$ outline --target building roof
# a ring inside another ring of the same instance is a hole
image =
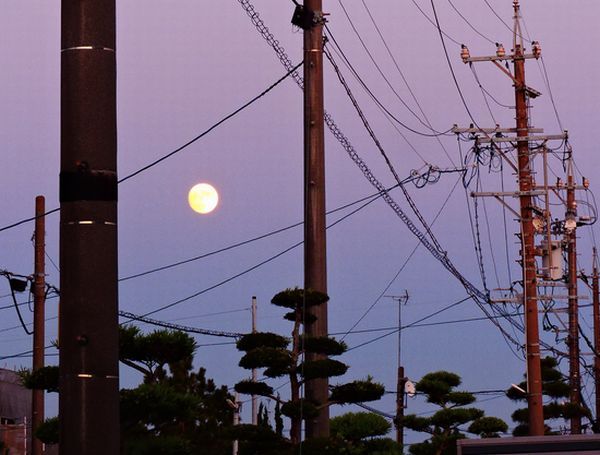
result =
[[[25,388],[21,385],[19,377],[15,371],[4,369],[0,369],[0,417],[14,420],[21,423],[25,417],[29,421],[31,417],[32,391]]]

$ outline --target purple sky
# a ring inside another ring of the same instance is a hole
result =
[[[178,155],[120,186],[120,276],[126,276],[215,250],[302,220],[302,95],[291,79],[286,81],[257,103]],[[117,3],[119,172],[122,177],[188,141],[286,73],[235,0],[208,2],[181,0],[176,2],[131,0]],[[10,0],[2,5],[0,50],[0,143],[2,147],[0,221],[2,226],[33,215],[35,195],[46,195],[48,209],[58,207],[60,58],[60,1]],[[525,36],[540,41],[552,93],[563,127],[568,130],[578,168],[597,189],[595,108],[600,105],[598,65],[594,58],[600,4],[595,1],[524,0]],[[330,332],[347,331],[382,292],[416,245],[417,241],[381,199],[328,231]],[[454,86],[437,31],[410,1],[372,0],[365,1],[422,108],[437,131],[471,123]],[[465,388],[475,390],[501,389],[520,380],[525,364],[511,353],[497,329],[488,321],[407,329],[403,334],[403,360],[408,376],[415,381],[431,370],[446,369],[462,374]],[[259,297],[259,329],[289,332],[280,311],[267,303],[282,288],[302,284],[302,250],[298,248],[255,271],[154,317],[197,327],[234,331],[249,331],[251,295]],[[291,246],[303,237],[299,227],[278,235],[191,264],[121,283],[120,309],[141,314],[207,288]],[[401,294],[406,288],[411,297],[403,312],[403,322],[410,323],[466,296],[465,289],[421,248],[385,294]],[[444,168],[453,166],[438,142],[400,129],[417,152],[408,145],[342,66],[346,77],[401,178],[428,163]],[[452,39],[468,45],[472,55],[493,55],[496,40],[511,48],[512,35],[484,2],[457,0],[451,2],[489,42],[462,20],[446,0],[436,0],[440,24]],[[420,132],[426,129],[398,102],[365,53],[337,1],[324,1],[331,32],[366,83],[398,118]],[[455,265],[481,288],[466,207],[465,189],[459,183],[433,230]],[[326,108],[383,184],[393,185],[393,179],[356,116],[330,65],[326,65]],[[327,134],[327,202],[329,210],[375,192],[333,137]],[[351,367],[344,380],[371,376],[393,390],[395,386],[397,338],[396,334],[342,356]],[[514,112],[489,100],[493,120],[470,70],[459,58],[459,46],[446,38],[450,59],[469,107],[480,125],[514,126]],[[396,91],[414,111],[419,111],[372,24],[361,0],[342,2],[364,41]],[[301,59],[302,35],[291,26],[292,1],[254,0],[255,7],[295,63]],[[0,233],[1,268],[25,275],[32,272],[31,224]],[[233,346],[201,346],[196,359],[218,383],[232,384],[248,374],[236,366],[240,356]],[[561,132],[539,63],[527,62],[527,83],[544,94],[533,102],[532,124],[552,135]],[[407,186],[426,219],[431,221],[456,183],[455,173],[423,189]],[[485,201],[500,286],[508,286],[502,213],[498,204]],[[475,68],[482,84],[501,104],[514,104],[511,81],[490,63],[478,63]],[[212,183],[220,193],[220,206],[206,217],[190,211],[186,198],[190,186],[203,180]],[[383,297],[356,329],[394,326],[397,319],[397,305]],[[0,332],[1,356],[29,350],[31,340],[20,329]],[[474,303],[468,301],[427,322],[483,316]],[[58,215],[47,218],[47,249],[49,257],[58,262]],[[590,271],[591,230],[580,230],[580,268]],[[483,212],[481,231],[490,288],[497,287]],[[480,404],[487,412],[509,419],[512,404],[502,398]],[[517,277],[515,234],[519,226],[508,217],[511,276]],[[512,0],[489,2],[506,23],[512,23]],[[483,190],[500,191],[499,175],[481,170]],[[0,310],[0,330],[19,324],[13,309]],[[455,164],[461,160],[454,136],[441,140]],[[381,332],[350,335],[345,340],[351,347],[377,336]],[[0,367],[28,366],[29,358],[4,360]],[[132,386],[140,378],[123,369],[122,386]],[[59,285],[59,272],[48,262],[48,283]],[[393,412],[392,395],[374,405],[380,410]],[[408,413],[430,409],[418,400],[410,400]],[[56,337],[56,320],[48,322],[48,341]],[[584,309],[582,325],[589,332],[591,310]],[[431,17],[430,0],[414,0]],[[57,315],[56,299],[48,302],[48,317]],[[408,211],[407,203],[396,189],[391,195]],[[507,190],[514,190],[514,177],[505,172]],[[198,344],[228,341],[198,336]],[[552,170],[560,175],[560,160],[552,159]],[[348,210],[328,218],[331,223]],[[247,309],[204,317],[210,313]]]

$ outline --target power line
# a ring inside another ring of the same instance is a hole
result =
[[[183,150],[208,134],[216,128],[263,97],[291,75],[302,66],[303,62],[301,62],[292,68],[283,76],[249,101],[237,109],[214,124],[202,133],[176,149],[134,172],[119,180],[118,183],[121,183],[130,179],[151,168]]]
[[[344,340],[348,334],[354,330],[378,303],[405,268],[414,255],[421,244],[418,240],[415,246],[394,276],[388,283],[375,300],[351,327],[350,329],[343,334],[342,340]],[[457,186],[461,179],[460,176],[452,189],[449,193],[444,202],[438,211],[431,224],[433,226],[449,201]]]
[[[145,317],[173,307],[192,299],[232,281],[280,257],[290,251],[296,248],[304,243],[304,241],[300,241],[272,256],[232,276],[213,285],[203,289],[193,294],[158,308],[141,316]],[[337,220],[326,227],[328,229],[348,218],[376,200],[382,196],[378,195],[364,203],[356,209]]]
[[[385,188],[373,174],[369,167],[359,155],[343,132],[335,122],[332,116],[327,111],[324,115],[327,127],[342,146],[350,158],[361,171],[367,180],[379,191],[383,192],[382,197],[409,229],[431,253],[452,275],[456,277],[472,296],[476,303],[487,316],[491,315],[484,303],[488,302],[489,298],[465,278],[454,266],[448,258],[446,251],[438,251],[424,236],[394,200],[385,192]],[[287,68],[291,68],[291,61],[285,50],[270,31],[249,0],[237,0],[240,4],[258,31],[268,44],[275,52],[281,63]],[[517,346],[521,346],[498,322],[491,320],[505,337]],[[297,72],[292,75],[299,87],[303,89],[303,80]],[[517,325],[515,321],[507,319],[513,325]],[[518,326],[521,331],[524,327]],[[442,33],[441,28],[437,28]]]
[[[438,134],[442,134],[435,130],[429,125],[424,122],[408,105],[395,89],[375,59],[359,32],[349,14],[346,8],[340,0],[338,2],[351,26],[351,27],[369,58],[387,85],[401,103],[422,125]],[[417,134],[426,135],[416,131],[407,127],[403,124],[399,122],[404,127]],[[325,26],[329,34],[333,37],[329,29],[326,24]]]
[[[126,281],[148,275],[154,273],[172,268],[199,260],[217,254],[234,249],[277,234],[281,233],[299,226],[303,225],[302,221],[269,232],[219,249],[190,258],[165,265],[142,272],[126,276],[119,279],[120,282]],[[379,193],[375,193],[327,212],[328,215],[332,214],[368,200],[379,195]],[[385,191],[391,191],[399,185],[395,185],[389,188]]]
[[[468,19],[461,13],[453,3],[451,0],[448,0],[448,2],[452,8],[467,25],[476,33],[483,38],[492,44],[495,44],[495,41],[491,39],[482,33],[475,27],[474,27]]]
[[[332,40],[342,57],[348,67],[364,89],[380,108],[383,109],[386,114],[402,127],[415,134],[426,137],[435,137],[448,134],[451,130],[440,132],[426,125],[430,129],[435,132],[432,134],[421,132],[410,127],[401,121],[388,110],[383,104],[374,94],[357,72],[343,51],[329,28],[326,25],[327,34]],[[422,120],[419,119],[423,124]]]
[[[436,24],[423,10],[415,0],[411,0],[412,2],[417,8],[420,12],[427,20],[429,22],[435,27],[437,28]],[[448,39],[460,47],[461,43],[454,39],[449,35],[445,32],[441,31]]]
[[[301,62],[290,68],[287,73],[256,96],[246,103],[214,124],[197,136],[181,146],[143,167],[120,179],[117,183],[122,183],[138,175],[162,162],[183,150],[208,134],[225,122],[247,108],[266,95],[291,75],[297,74],[297,70],[304,64]],[[32,221],[39,217],[30,217],[0,228],[0,232],[2,232]],[[40,216],[46,216],[60,211],[60,208],[55,208]]]
[[[396,333],[400,330],[407,328],[431,318],[441,313],[457,306],[472,298],[471,295],[467,297],[446,306],[441,309],[434,312],[403,327],[395,328],[389,332],[385,334],[357,345],[350,348],[345,352],[348,352],[360,348],[373,343]]]
[[[188,333],[193,333],[212,336],[234,338],[240,338],[244,334],[236,332],[229,332],[197,328],[170,323],[153,319],[127,312],[119,311],[119,316],[148,324]]]

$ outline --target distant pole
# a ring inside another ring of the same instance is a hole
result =
[[[257,329],[257,300],[255,295],[252,298],[251,310],[252,316],[252,333],[256,333]],[[258,422],[258,402],[256,394],[251,396],[252,412],[252,424],[257,426]],[[257,383],[257,369],[253,367],[252,372],[252,381]]]
[[[116,454],[120,453],[119,422],[117,244],[117,177],[115,0],[92,1],[62,0],[61,69],[60,270],[61,298],[59,316],[59,383],[60,455],[96,455]]]
[[[519,2],[514,0],[515,25],[514,40],[514,65],[518,161],[518,173],[522,246],[523,290],[524,307],[526,315],[526,342],[529,425],[530,436],[544,435],[544,421],[542,407],[542,388],[537,295],[537,270],[535,258],[535,246],[531,192],[534,184],[531,172],[529,144],[526,139],[518,140],[528,136],[529,132],[527,104],[527,88],[525,82],[525,66],[524,51],[522,41],[517,34],[520,15]]]
[[[579,355],[579,334],[578,311],[578,288],[576,238],[576,230],[575,217],[576,213],[575,190],[575,184],[573,176],[573,169],[572,158],[570,158],[568,164],[567,189],[567,219],[573,224],[566,232],[568,264],[568,318],[569,334],[568,338],[569,358],[569,370],[570,404],[580,406],[580,378]],[[581,434],[581,416],[576,415],[570,418],[571,434]]]
[[[304,31],[304,161],[305,209],[304,228],[305,288],[327,294],[325,207],[324,119],[323,84],[323,25],[322,0],[304,0],[303,9],[312,14],[311,24]],[[307,313],[316,316],[316,321],[306,324],[305,329],[308,336],[328,336],[327,303],[307,308]],[[329,436],[329,406],[323,406],[317,417],[306,421],[306,438],[325,437]],[[323,404],[328,403],[328,380],[324,378],[307,381],[305,388],[305,395],[308,400]],[[307,361],[327,358],[320,354],[306,354]]]
[[[43,368],[45,361],[44,357],[45,351],[45,297],[46,293],[45,284],[45,198],[42,196],[37,196],[35,200],[35,214],[34,253],[34,284],[33,288],[34,304],[33,339],[33,371]],[[43,423],[45,414],[44,405],[44,390],[38,389],[33,389],[32,400],[32,434],[34,434],[38,427]],[[43,442],[34,436],[32,436],[32,455],[43,455]]]
[[[409,296],[407,290],[403,296],[387,296],[398,302],[398,346],[397,369],[397,378],[396,411],[395,421],[396,429],[396,437],[397,443],[402,451],[404,444],[403,420],[405,407],[404,402],[405,395],[404,391],[407,380],[402,362],[401,350],[402,342],[402,305],[408,301]]]
[[[233,426],[239,425],[240,421],[240,408],[241,404],[239,401],[239,396],[236,391],[233,406],[232,405],[233,410]],[[232,454],[234,455],[238,455],[239,443],[237,439],[233,441]]]
[[[593,250],[593,316],[594,338],[594,347],[596,353],[600,352],[600,292],[598,266],[598,261],[596,247]],[[594,358],[595,388],[595,401],[596,421],[597,431],[600,431],[600,357],[596,354]]]

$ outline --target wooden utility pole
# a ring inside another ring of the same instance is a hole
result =
[[[598,261],[596,247],[593,250],[593,279],[592,283],[593,295],[593,317],[594,339],[594,347],[595,351],[594,360],[595,388],[595,404],[596,426],[596,431],[600,431],[600,357],[596,354],[600,352],[600,292],[598,266]]]
[[[304,208],[305,212],[304,221],[304,288],[327,294],[326,251],[325,185],[324,132],[323,71],[323,23],[322,0],[303,0],[304,16],[308,18],[304,31]],[[316,320],[305,325],[305,330],[308,336],[328,336],[327,303],[305,309],[308,313],[314,315]],[[329,436],[329,408],[323,405],[317,418],[306,420],[306,438],[325,437]],[[328,402],[328,380],[324,378],[307,381],[305,388],[305,399],[324,405]],[[320,354],[307,354],[308,361],[326,358]]]
[[[573,168],[572,157],[568,162],[566,213],[565,222],[565,235],[567,243],[568,269],[568,321],[569,333],[568,337],[569,359],[570,404],[580,406],[580,395],[579,339],[578,306],[578,288],[576,238],[576,215],[575,186],[573,175]],[[578,414],[570,418],[571,434],[581,434],[581,416]]]
[[[33,372],[44,367],[45,359],[45,298],[46,294],[45,271],[45,198],[42,196],[37,196],[35,200],[35,222],[34,245],[34,280],[33,284],[34,308],[33,335]],[[44,405],[44,390],[40,389],[34,389],[32,395],[32,432],[34,433],[44,421],[45,412]],[[32,437],[32,455],[43,455],[43,442],[36,437]]]
[[[61,297],[59,317],[59,385],[60,455],[102,455],[119,453],[118,305],[117,278],[117,177],[115,0],[92,1],[62,0],[61,61],[61,110],[60,239]]]
[[[527,140],[518,140],[518,173],[522,245],[523,295],[526,318],[526,341],[528,400],[529,418],[529,431],[531,436],[544,435],[544,421],[542,407],[542,390],[537,293],[537,270],[535,258],[535,246],[531,192],[533,188],[533,180],[531,172],[529,144]],[[514,65],[517,137],[528,137],[527,89],[525,82],[525,62],[522,42],[516,42],[514,52]],[[519,4],[515,1],[515,18],[519,15]]]
[[[252,318],[252,333],[256,333],[257,329],[257,301],[256,296],[252,296],[251,310]],[[251,399],[252,424],[257,426],[258,422],[258,409],[257,396],[252,394]],[[252,372],[252,381],[257,383],[257,369],[253,367]]]

